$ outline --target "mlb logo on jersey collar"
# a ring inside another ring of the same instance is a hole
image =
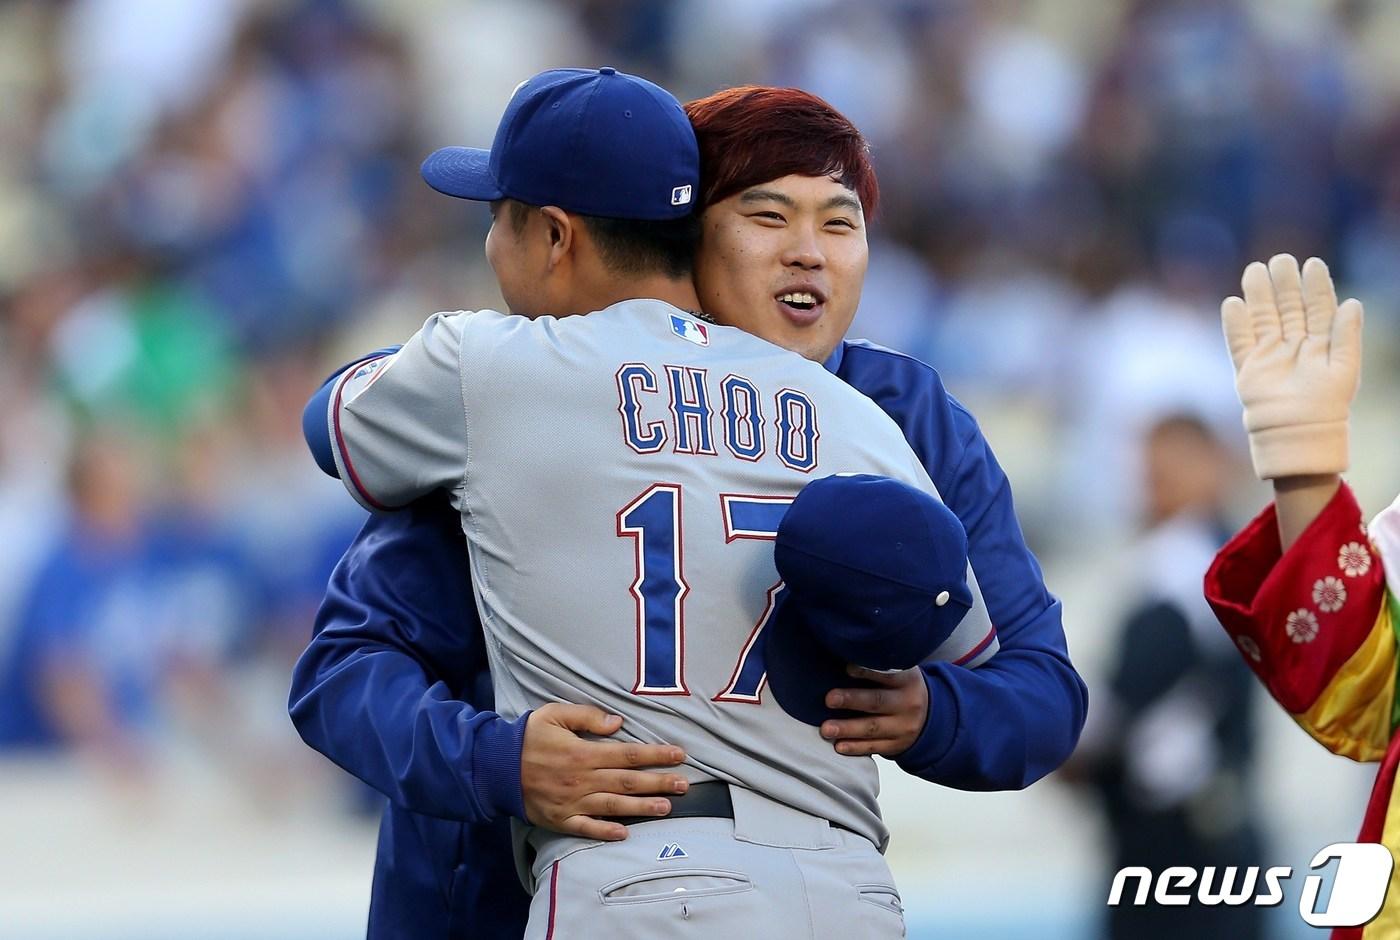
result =
[[[704,325],[686,317],[672,314],[670,317],[672,330],[674,334],[695,344],[703,347],[709,344],[708,332]]]

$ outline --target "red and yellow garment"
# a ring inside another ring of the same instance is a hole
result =
[[[1275,508],[1271,505],[1222,548],[1205,577],[1205,596],[1253,671],[1299,725],[1331,752],[1360,761],[1381,762],[1358,841],[1383,842],[1394,855],[1400,855],[1400,792],[1396,792],[1396,769],[1400,759],[1400,703],[1397,699],[1397,631],[1400,616],[1400,498],[1366,527],[1352,490],[1345,484],[1286,554],[1281,551]],[[1332,940],[1372,940],[1400,937],[1400,868],[1397,864],[1382,912],[1368,926],[1334,930]]]

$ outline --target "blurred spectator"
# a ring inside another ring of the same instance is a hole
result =
[[[235,546],[214,522],[189,503],[175,502],[153,509],[144,501],[141,460],[132,441],[106,430],[79,442],[68,474],[73,514],[38,572],[21,610],[0,690],[0,747],[77,746],[124,764],[141,763],[158,740],[177,682],[201,687],[201,696],[180,695],[183,704],[216,703],[218,691],[217,665],[250,616],[248,570]]]
[[[114,437],[95,437],[78,447],[68,473],[72,516],[40,569],[22,607],[0,694],[6,706],[0,709],[0,740],[6,747],[82,744],[120,753],[132,747],[131,730],[145,717],[149,674],[141,636],[123,635],[139,625],[139,611],[123,608],[139,551],[141,521],[136,467],[130,449]]]
[[[1229,533],[1223,516],[1225,497],[1237,470],[1233,459],[1199,418],[1179,415],[1157,421],[1144,438],[1147,529],[1131,556],[1132,600],[1115,642],[1108,683],[1098,691],[1095,717],[1076,755],[1072,776],[1087,777],[1101,798],[1113,841],[1110,874],[1126,866],[1144,866],[1156,874],[1171,866],[1215,867],[1213,890],[1219,890],[1228,866],[1238,866],[1231,878],[1244,878],[1244,866],[1266,864],[1255,800],[1250,793],[1253,758],[1253,684],[1251,675],[1206,606],[1201,589],[1202,570]],[[1248,940],[1261,936],[1263,910],[1253,905],[1165,907],[1150,901],[1141,907],[1126,903],[1108,910],[1107,936],[1117,940],[1197,938],[1201,940]]]

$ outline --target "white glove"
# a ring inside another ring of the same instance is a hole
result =
[[[1246,267],[1242,279],[1244,298],[1228,297],[1221,306],[1223,328],[1236,373],[1236,382],[1256,474],[1262,479],[1340,473],[1348,467],[1348,411],[1359,384],[1363,306],[1353,298],[1338,306],[1328,267],[1318,258],[1307,259],[1300,276],[1295,257],[1280,253],[1265,265],[1257,261]]]

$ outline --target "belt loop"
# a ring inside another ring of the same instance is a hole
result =
[[[763,845],[786,848],[819,849],[840,847],[840,836],[826,819],[803,812],[752,791],[733,786],[730,790],[734,811],[734,833],[737,840]]]

